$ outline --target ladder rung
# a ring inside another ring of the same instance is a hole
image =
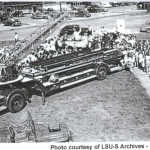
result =
[[[70,83],[60,86],[60,88],[65,88],[79,83],[92,79],[96,77],[96,75],[91,75],[93,76],[90,76],[86,78],[81,79]]]
[[[81,72],[68,76],[63,77],[58,80],[61,81],[74,77],[84,74],[94,71],[96,69],[91,69]]]

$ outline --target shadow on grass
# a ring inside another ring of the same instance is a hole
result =
[[[0,116],[4,115],[5,114],[9,113],[8,109],[7,108],[5,109],[0,111]],[[27,103],[26,101],[23,107],[20,111],[24,109],[27,105]],[[29,103],[32,101],[28,100]],[[14,112],[12,113],[16,113],[18,112]]]

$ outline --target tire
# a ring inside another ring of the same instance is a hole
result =
[[[150,28],[146,29],[146,32],[149,33],[150,33]]]
[[[10,112],[14,113],[18,112],[23,108],[25,104],[25,100],[22,94],[18,93],[16,93],[12,95],[9,100],[8,103],[7,107]]]
[[[105,66],[102,66],[96,69],[96,71],[97,79],[100,80],[104,80],[106,78],[107,74],[107,70]]]

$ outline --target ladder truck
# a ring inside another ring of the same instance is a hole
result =
[[[30,67],[25,68],[19,73],[14,73],[15,67],[7,66],[3,67],[7,73],[5,75],[2,75],[3,82],[0,82],[0,108],[7,108],[9,111],[14,113],[20,111],[25,106],[25,102],[31,98],[35,93],[39,93],[42,97],[43,103],[45,103],[45,97],[49,94],[57,90],[58,91],[66,88],[83,82],[92,79],[104,80],[108,74],[113,72],[122,70],[122,67],[120,65],[120,61],[122,58],[122,52],[116,49],[104,50],[97,49],[92,51],[91,50],[87,50],[75,52],[68,54],[63,55],[40,61],[30,63]],[[4,78],[8,79],[4,82]],[[16,75],[17,74],[17,78]]]

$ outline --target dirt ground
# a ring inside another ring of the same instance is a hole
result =
[[[3,127],[9,125],[13,122],[19,125],[19,121],[23,118],[23,114],[28,111],[32,114],[34,122],[49,122],[50,126],[55,126],[62,122],[67,124],[69,128],[73,134],[73,141],[84,142],[92,142],[99,141],[97,142],[112,141],[148,141],[150,137],[150,129],[149,125],[150,119],[150,100],[145,90],[141,85],[140,81],[132,74],[126,71],[123,71],[112,74],[102,81],[93,80],[84,84],[79,85],[63,91],[57,93],[48,97],[45,106],[42,105],[41,98],[37,96],[33,96],[32,102],[27,105],[25,109],[20,112],[15,114],[9,113],[5,113],[0,116],[1,121],[0,126]]]

